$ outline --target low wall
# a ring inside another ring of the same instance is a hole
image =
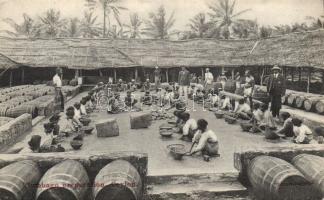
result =
[[[89,152],[80,154],[79,152],[64,152],[62,153],[38,153],[16,154],[0,154],[0,168],[4,167],[8,165],[17,161],[26,160],[33,160],[39,165],[42,175],[49,169],[55,165],[65,160],[69,159],[79,161],[85,168],[88,174],[91,183],[93,183],[96,176],[101,169],[112,161],[121,159],[127,161],[135,167],[139,173],[141,177],[142,181],[142,188],[145,189],[146,185],[146,179],[148,163],[148,155],[144,153],[136,152],[123,152],[109,153],[109,154],[102,152]],[[91,199],[91,190],[88,190],[88,193],[86,199]]]
[[[32,116],[29,114],[24,114],[0,127],[0,145],[3,145],[12,143],[20,136],[24,134],[32,128]]]
[[[289,145],[283,146],[283,145],[276,147],[251,148],[245,148],[244,150],[236,151],[234,154],[234,166],[239,172],[239,178],[241,182],[248,185],[249,183],[247,175],[247,170],[251,160],[258,156],[264,155],[276,157],[284,160],[288,162],[292,162],[290,161],[296,156],[303,153],[321,156],[324,157],[324,145],[314,144],[311,144],[307,145]]]

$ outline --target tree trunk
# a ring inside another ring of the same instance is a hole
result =
[[[104,6],[103,9],[104,13],[104,17],[103,22],[104,20],[103,25],[103,38],[107,37],[106,36],[106,6]]]

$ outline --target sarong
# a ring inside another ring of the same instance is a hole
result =
[[[54,112],[57,113],[62,112],[60,111],[64,111],[64,99],[63,94],[61,90],[61,88],[57,87],[55,89],[54,109]]]

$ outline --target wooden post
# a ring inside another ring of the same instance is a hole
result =
[[[170,70],[166,69],[166,81],[168,84],[169,80],[169,71]]]
[[[285,81],[287,78],[287,68],[285,66],[283,69],[283,74]]]
[[[204,79],[204,68],[201,68],[202,75],[202,79]]]
[[[23,66],[22,68],[22,72],[21,79],[21,83],[24,84],[25,75],[25,71]]]
[[[77,68],[75,71],[75,78],[77,79],[79,76],[79,70]]]
[[[302,73],[302,69],[303,68],[299,67],[299,72],[298,70],[299,75],[298,73],[299,77],[299,84],[301,81]]]
[[[307,92],[308,94],[310,89],[311,77],[312,69],[310,68],[308,68],[308,75],[307,79],[308,77],[307,82]]]
[[[138,70],[136,66],[135,71],[135,81],[139,80],[138,79]]]
[[[234,80],[235,74],[234,75],[234,70],[233,68],[231,72],[232,76],[233,81]]]
[[[12,83],[13,79],[12,70],[10,70],[10,76],[9,83],[9,87],[12,87]]]
[[[291,81],[294,82],[294,68],[292,66],[291,71]]]
[[[117,75],[116,68],[114,68],[114,80],[116,84],[117,82]]]

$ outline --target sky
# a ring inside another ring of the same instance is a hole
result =
[[[318,17],[324,15],[323,0],[237,0],[236,11],[247,9],[251,9],[249,12],[241,16],[240,18],[256,20],[260,25],[271,26],[282,24],[292,24],[296,22],[304,22],[307,15],[308,16]],[[137,12],[143,18],[147,18],[149,13],[156,10],[160,5],[164,5],[169,15],[174,10],[176,22],[174,26],[175,30],[183,30],[188,29],[188,20],[200,12],[208,12],[209,10],[207,4],[217,0],[124,0],[120,5],[129,9],[121,14],[121,18],[124,23],[128,23],[129,19],[129,13]],[[48,9],[52,8],[60,10],[62,15],[65,17],[82,17],[84,11],[87,9],[84,5],[85,0],[0,0],[0,29],[11,29],[2,19],[11,18],[18,22],[22,22],[22,14],[26,13],[32,16],[40,16]],[[99,9],[95,11],[101,22],[102,20],[102,13]]]

